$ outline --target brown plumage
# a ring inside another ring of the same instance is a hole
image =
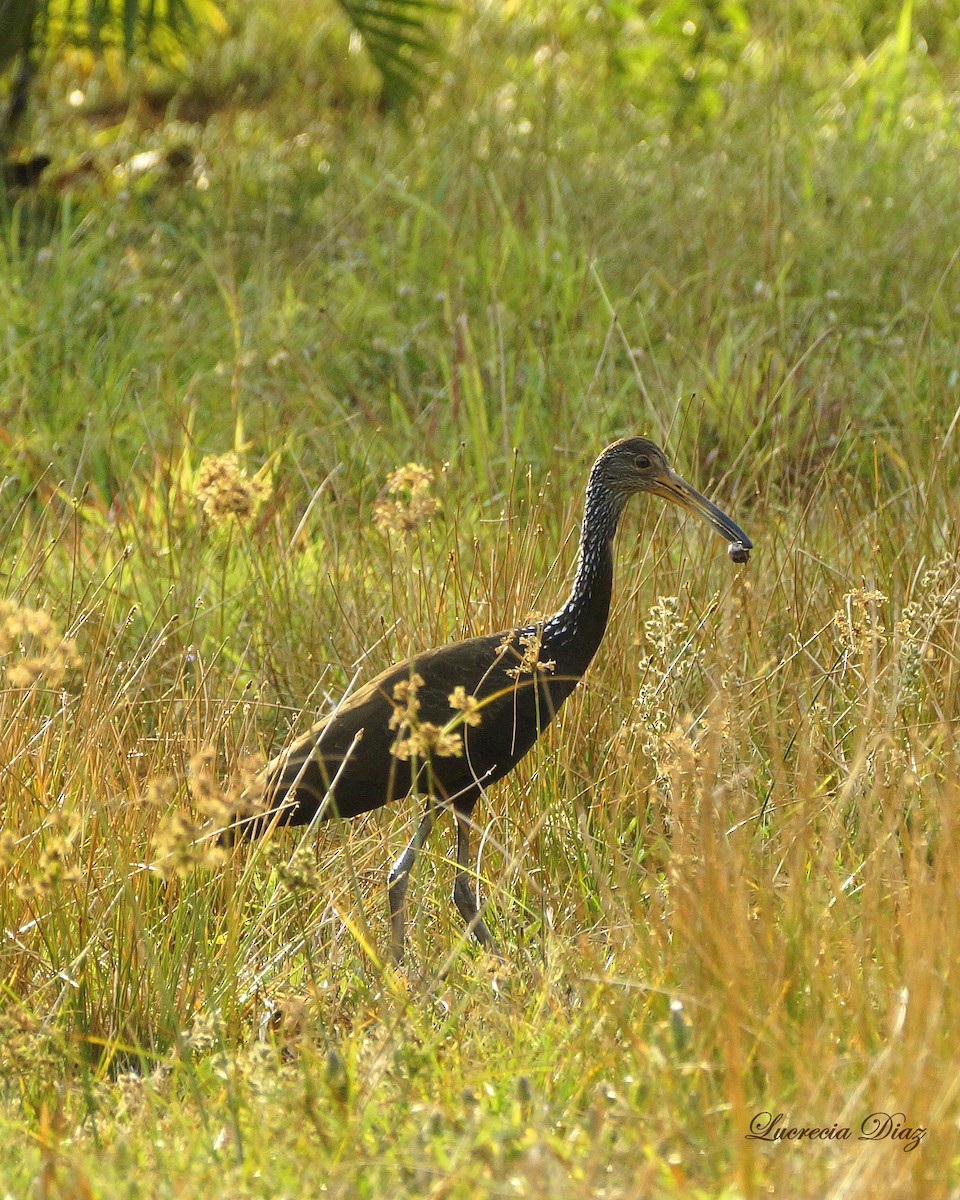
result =
[[[471,815],[481,791],[510,771],[533,744],[581,679],[601,641],[608,620],[613,574],[612,542],[627,499],[638,491],[654,493],[698,515],[729,540],[734,561],[744,561],[752,545],[742,529],[671,470],[661,449],[644,438],[627,438],[610,446],[598,457],[589,477],[576,577],[568,600],[556,614],[544,621],[454,643],[416,655],[386,670],[354,693],[270,763],[244,798],[257,814],[238,823],[246,836],[258,836],[272,825],[302,825],[332,816],[351,817],[405,796],[414,788],[426,799],[426,809],[416,833],[388,874],[393,956],[398,962],[403,955],[405,900],[410,870],[439,810],[452,809],[459,837],[453,902],[481,944],[496,952],[494,942],[481,916],[469,877]]]

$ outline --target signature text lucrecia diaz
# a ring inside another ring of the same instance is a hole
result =
[[[765,1111],[757,1114],[751,1119],[747,1140],[761,1140],[771,1142],[800,1141],[845,1141],[849,1140],[898,1143],[906,1153],[918,1148],[926,1133],[926,1128],[910,1124],[903,1112],[873,1112],[863,1119],[856,1131],[848,1125],[790,1126],[784,1114]]]

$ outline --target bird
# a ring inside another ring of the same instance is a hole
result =
[[[733,561],[746,562],[753,544],[741,528],[672,469],[662,449],[648,438],[632,436],[609,444],[594,462],[587,484],[577,563],[570,593],[560,609],[545,619],[454,642],[418,653],[392,666],[343,699],[337,707],[275,757],[241,796],[235,824],[223,834],[224,841],[258,837],[277,826],[301,826],[332,817],[351,818],[416,792],[426,803],[417,829],[387,874],[391,928],[390,959],[399,966],[404,956],[407,891],[410,873],[440,813],[451,810],[456,822],[457,850],[452,902],[481,947],[503,958],[482,914],[470,876],[470,846],[473,810],[484,790],[511,771],[536,742],[580,682],[599,647],[608,622],[614,573],[613,541],[628,499],[638,492],[658,496],[701,518],[728,541]]]

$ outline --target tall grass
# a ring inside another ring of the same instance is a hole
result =
[[[283,31],[260,15],[209,65],[212,79],[277,55],[286,66],[252,105],[150,130],[133,120],[87,138],[103,182],[8,209],[2,229],[0,734],[0,1060],[0,1179],[11,1194],[290,1195],[456,1195],[951,1196],[958,1186],[957,823],[958,626],[956,116],[943,62],[933,78],[913,42],[888,89],[837,34],[820,59],[797,32],[762,31],[715,114],[672,128],[661,109],[642,110],[642,80],[607,61],[603,29],[574,40],[566,15],[474,13],[441,91],[406,131],[355,103],[346,116],[304,98],[306,5]],[[679,470],[731,512],[757,543],[750,566],[735,569],[711,533],[642,502],[623,521],[611,627],[587,681],[525,762],[478,807],[478,879],[508,968],[479,956],[450,905],[452,833],[441,821],[416,872],[409,960],[403,976],[386,966],[385,869],[419,815],[411,804],[221,856],[213,840],[219,794],[362,679],[409,652],[553,610],[566,594],[588,466],[604,442],[630,431],[662,440]],[[388,472],[411,459],[431,467],[442,512],[403,541],[372,521]],[[221,520],[203,505],[202,461],[227,452],[265,484],[246,518]],[[137,150],[189,141],[194,157],[186,182],[129,169]],[[849,1140],[749,1141],[751,1120],[766,1111],[790,1126],[850,1127]],[[926,1131],[921,1143],[857,1140],[864,1118],[882,1110]]]

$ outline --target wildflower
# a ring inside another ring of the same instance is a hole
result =
[[[458,756],[463,754],[462,739],[460,735],[432,722],[419,720],[420,703],[416,694],[425,681],[419,674],[414,673],[407,679],[398,681],[393,687],[394,709],[389,722],[389,728],[398,731],[390,752],[399,759]]]
[[[433,472],[420,464],[409,463],[388,475],[385,487],[387,495],[380,498],[374,503],[373,522],[380,533],[396,532],[403,539],[440,510],[441,502],[429,493],[435,476]]]
[[[960,597],[957,559],[952,555],[946,555],[924,573],[916,590],[917,598],[905,605],[896,626],[900,678],[898,683],[899,699],[903,704],[919,700],[922,693],[922,671],[924,660],[934,657],[933,642],[935,630],[948,613],[956,611]]]
[[[272,487],[269,480],[258,475],[249,478],[245,469],[241,468],[236,454],[229,453],[222,455],[208,455],[201,462],[195,479],[194,494],[201,503],[207,516],[215,526],[233,518],[245,523],[250,521],[256,514],[262,504],[272,494]]]
[[[665,596],[658,599],[651,607],[647,618],[644,623],[648,641],[651,645],[654,654],[662,666],[666,666],[670,651],[682,637],[684,630],[684,622],[679,613],[679,597]]]
[[[876,607],[889,599],[879,591],[867,591],[861,587],[846,593],[843,598],[844,608],[835,613],[833,620],[839,634],[844,651],[849,654],[865,652],[879,647],[886,639],[885,629]]]
[[[540,661],[540,652],[542,648],[542,631],[538,628],[535,632],[519,635],[519,644],[522,648],[519,665],[506,669],[506,674],[512,678],[519,679],[522,674],[532,674],[536,671],[552,672],[556,665],[555,660]]]
[[[160,825],[153,839],[154,861],[151,868],[165,879],[184,874],[197,867],[217,865],[225,859],[224,851],[205,840],[200,826],[186,813],[177,811],[170,814]]]
[[[420,707],[420,703],[416,698],[418,690],[424,683],[423,677],[414,672],[408,679],[398,681],[394,686],[393,691],[394,709],[389,722],[389,729],[399,729],[416,720]]]
[[[287,861],[278,860],[273,864],[281,888],[291,894],[304,891],[316,893],[320,890],[321,880],[314,853],[309,846],[301,846],[296,849]]]
[[[55,688],[62,683],[70,670],[82,662],[73,639],[62,636],[50,615],[45,610],[23,607],[10,600],[2,600],[0,604],[0,655],[12,654],[17,650],[21,655],[6,666],[6,680],[12,687],[29,688],[41,681]]]
[[[216,1010],[212,1012],[202,1011],[196,1014],[190,1027],[185,1033],[184,1041],[195,1054],[203,1054],[218,1046],[221,1040],[221,1014]]]
[[[449,694],[448,699],[451,708],[459,711],[463,714],[461,718],[463,725],[478,726],[481,722],[481,705],[475,696],[467,694],[463,685],[457,685],[453,692]]]
[[[433,756],[442,757],[460,757],[463,753],[462,736],[458,733],[449,731],[431,722],[426,721],[416,723],[410,730],[406,737],[398,737],[391,748],[392,753],[401,760],[406,760],[412,757],[422,759]]]
[[[655,771],[657,786],[668,795],[670,791],[670,775],[676,773],[676,763],[687,761],[687,750],[675,726],[675,712],[687,679],[702,659],[702,649],[696,645],[681,612],[678,596],[662,596],[650,607],[644,626],[649,653],[644,661],[649,675],[640,686],[634,704],[637,718],[632,727],[632,734],[638,738],[642,752],[650,761]]]

